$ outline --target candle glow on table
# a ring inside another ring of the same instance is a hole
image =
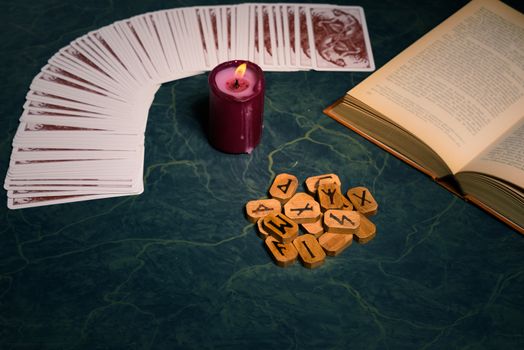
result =
[[[221,64],[213,69],[208,80],[210,89],[209,138],[212,145],[219,150],[228,153],[251,153],[260,141],[262,132],[263,118],[264,88],[264,78],[262,70],[254,63],[247,61],[229,61]]]

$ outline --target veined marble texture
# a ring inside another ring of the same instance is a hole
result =
[[[422,174],[325,116],[321,111],[370,73],[310,72],[267,73],[263,139],[251,155],[227,155],[214,150],[206,140],[207,73],[164,84],[157,93],[150,110],[147,128],[144,177],[145,191],[142,195],[10,211],[4,205],[0,209],[0,349],[443,349],[515,349],[524,347],[524,238],[484,212],[454,196]],[[354,243],[338,257],[328,257],[324,265],[311,271],[297,264],[283,269],[274,264],[243,212],[246,201],[265,197],[275,175],[282,172],[294,174],[302,184],[307,177],[325,173],[338,173],[344,191],[351,186],[368,187],[379,204],[379,213],[371,219],[377,226],[377,236],[366,245]],[[134,15],[165,8],[205,5],[191,1],[97,1],[73,2],[45,0],[39,2],[23,1],[0,2],[0,83],[0,173],[6,173],[13,139],[30,82],[54,52],[86,32]],[[377,68],[458,9],[464,2],[403,1],[333,3],[364,6]]]

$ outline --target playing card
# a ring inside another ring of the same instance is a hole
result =
[[[63,81],[71,84],[76,88],[102,95],[104,95],[119,101],[133,104],[133,101],[121,96],[117,93],[115,93],[113,89],[100,82],[95,82],[87,77],[83,76],[82,72],[77,72],[73,73],[73,70],[65,68],[58,67],[52,64],[48,64],[43,67],[41,71],[53,77],[58,80],[63,80]]]
[[[145,70],[149,78],[156,83],[161,83],[162,80],[159,69],[154,66],[156,54],[149,44],[151,38],[146,38],[144,42],[145,33],[148,31],[142,30],[142,26],[137,26],[130,20],[123,20],[115,23],[129,44],[134,53],[138,59],[139,63]]]
[[[67,110],[86,112],[96,114],[98,118],[104,118],[111,119],[109,118],[120,119],[129,118],[130,113],[126,110],[122,111],[116,110],[112,110],[77,101],[70,98],[63,97],[52,93],[35,90],[30,90],[26,96],[26,100],[30,103],[43,103],[49,106],[53,106],[53,109],[69,109]]]
[[[243,4],[235,7],[236,11],[236,19],[235,23],[236,41],[235,45],[236,51],[235,55],[236,59],[245,60],[249,60],[249,45],[250,33],[249,28],[250,8],[248,4]]]
[[[255,11],[255,15],[257,19],[256,31],[255,36],[258,36],[258,40],[255,39],[255,43],[258,47],[259,53],[259,64],[265,71],[284,71],[290,69],[285,66],[285,61],[282,46],[280,55],[279,52],[279,43],[277,37],[278,36],[277,23],[275,19],[275,13],[274,6],[269,4],[256,5]],[[281,36],[282,45],[284,45],[282,27],[281,30],[282,38]]]
[[[67,71],[69,73],[75,75],[81,79],[85,80],[94,85],[99,86],[123,98],[126,98],[132,100],[135,95],[136,90],[132,91],[126,84],[116,80],[111,77],[101,69],[97,68],[94,68],[95,64],[91,62],[77,50],[71,47],[66,47],[56,54],[48,61],[50,66]],[[69,53],[75,53],[75,56],[74,56]]]
[[[20,118],[21,122],[44,125],[49,124],[65,127],[69,127],[84,128],[123,132],[128,133],[138,133],[143,132],[138,124],[126,123],[119,123],[111,120],[67,114],[35,110],[30,108],[25,109]]]
[[[54,197],[58,196],[62,197],[67,196],[93,195],[95,191],[87,189],[73,190],[65,190],[61,189],[57,190],[43,190],[40,189],[36,190],[8,190],[7,193],[8,197],[14,199],[32,197]],[[127,194],[130,190],[119,192],[111,190],[102,189],[97,194],[103,193],[112,194],[112,193]],[[96,192],[99,191],[97,188]]]
[[[195,6],[194,10],[195,14],[195,18],[198,30],[198,34],[197,36],[200,44],[203,51],[203,56],[206,70],[210,69],[211,65],[210,60],[210,51],[208,47],[210,47],[210,43],[209,39],[206,35],[206,26],[204,22],[204,18],[202,17],[201,8]]]
[[[224,27],[222,24],[222,7],[211,7],[205,9],[207,14],[206,18],[209,18],[210,23],[212,30],[213,35],[215,42],[215,46],[217,49],[218,63],[227,62],[227,48],[226,33],[224,33]]]
[[[50,178],[34,175],[23,178],[15,177],[6,177],[4,184],[5,190],[20,191],[47,191],[70,190],[88,190],[92,193],[102,192],[107,193],[111,191],[121,193],[127,191],[131,192],[135,191],[142,186],[141,174],[138,174],[139,168],[133,174],[129,174],[125,177],[120,178],[113,176],[98,176],[98,178],[87,178],[84,176],[81,178],[68,178],[64,174],[54,178]]]
[[[25,162],[14,164],[10,164],[8,175],[12,177],[21,177],[32,174],[39,174],[43,177],[48,175],[51,176],[75,175],[80,176],[95,176],[100,174],[124,176],[137,167],[136,159],[103,159],[101,160],[49,160],[38,162]]]
[[[119,81],[122,80],[125,86],[140,91],[144,86],[143,75],[136,71],[125,62],[115,53],[115,49],[109,45],[98,31],[90,32],[84,42],[86,46],[92,47],[94,54],[98,55],[101,61],[105,62],[111,69],[111,77],[116,77]]]
[[[248,33],[248,60],[252,62],[256,63],[257,53],[257,42],[258,44],[256,28],[257,28],[257,23],[255,7],[253,4],[248,4],[248,19],[247,21],[248,25],[247,29]]]
[[[220,8],[220,12],[222,28],[222,39],[224,43],[225,56],[225,60],[229,61],[231,56],[231,31],[230,12],[230,8],[227,6]]]
[[[196,36],[197,32],[196,28],[192,28],[190,18],[189,9],[185,8],[180,8],[175,13],[175,19],[180,28],[179,34],[183,39],[184,44],[187,49],[188,56],[190,60],[189,63],[190,71],[195,65],[201,69],[204,65],[197,64],[201,59],[203,55],[198,52],[196,43],[199,41]]]
[[[205,39],[203,42],[202,34],[199,27],[197,14],[195,6],[190,8],[185,8],[180,12],[183,16],[185,25],[185,30],[186,34],[190,40],[192,48],[193,69],[201,71],[212,68],[206,64],[205,58],[206,54],[204,47]]]
[[[61,160],[67,161],[74,160],[91,160],[114,159],[123,159],[137,157],[137,150],[129,151],[130,150],[120,151],[90,150],[64,150],[32,149],[28,149],[14,148],[11,154],[11,160],[20,164],[24,162],[26,163],[37,162],[52,160],[60,161]]]
[[[165,82],[165,78],[170,75],[169,67],[160,43],[157,29],[152,19],[152,15],[148,13],[143,15],[133,17],[126,23],[133,28],[133,33],[137,36],[139,41],[144,48],[144,52],[151,62],[158,76],[158,83],[162,83]]]
[[[45,72],[39,72],[33,80],[30,86],[31,89],[35,91],[44,91],[65,98],[74,100],[86,104],[108,109],[113,111],[132,110],[133,106],[122,101],[118,100],[107,94],[101,93],[96,91],[71,82],[64,79]]]
[[[143,145],[143,135],[132,135],[103,133],[95,134],[92,132],[75,132],[72,134],[57,136],[55,132],[48,132],[42,135],[31,137],[26,136],[27,133],[18,133],[13,140],[13,147],[30,148],[87,149],[94,150],[135,150],[137,145]]]
[[[192,35],[188,34],[188,29],[186,25],[185,17],[183,11],[179,9],[166,11],[168,21],[174,41],[177,47],[177,51],[180,57],[183,70],[186,71],[196,71],[204,67],[196,67],[200,64],[196,60],[194,52],[193,41]],[[205,64],[200,65],[205,66]]]
[[[9,189],[7,189],[9,197],[47,196],[59,194],[61,195],[80,194],[100,194],[117,193],[121,194],[126,193],[134,193],[139,191],[142,187],[139,182],[130,182],[126,185],[99,185],[101,184],[91,185],[81,183],[74,185],[66,185],[62,184],[56,185],[42,184],[14,185],[8,185]]]
[[[264,51],[263,64],[266,69],[269,69],[278,67],[278,55],[276,52],[276,39],[275,28],[274,24],[273,13],[270,5],[262,5],[261,8],[262,16],[263,22],[262,20],[263,35],[264,39],[263,44]]]
[[[260,5],[253,5],[254,9],[254,14],[256,22],[255,31],[255,61],[259,66],[264,67],[264,57],[265,53],[264,40],[263,14]]]
[[[158,38],[159,44],[165,57],[170,75],[175,78],[179,75],[183,75],[186,71],[182,65],[179,49],[176,42],[174,41],[173,30],[169,21],[167,11],[155,11],[149,17],[149,22],[155,27]]]
[[[129,195],[127,194],[115,194],[111,193],[113,194],[83,195],[52,196],[42,196],[30,197],[14,198],[8,197],[7,205],[9,209],[18,209],[50,205],[68,203],[90,200],[109,198],[122,196]],[[136,195],[141,193],[140,192],[132,194]]]
[[[237,41],[236,34],[236,6],[228,6],[226,9],[227,25],[228,39],[228,59],[233,60],[237,59],[236,54],[236,39]]]
[[[375,69],[364,13],[361,7],[344,6],[312,5],[304,8],[307,13],[309,36],[314,38],[313,43],[310,47],[313,68],[319,70],[365,71],[370,71]]]
[[[53,119],[52,118],[76,120],[79,122],[87,122],[85,123],[100,121],[108,124],[120,125],[123,127],[136,127],[132,122],[133,115],[131,116],[124,122],[121,120],[126,116],[121,116],[118,118],[111,118],[111,115],[105,115],[95,112],[87,111],[50,104],[39,101],[27,100],[23,107],[24,111],[21,118],[36,118],[40,120],[45,120],[42,118],[49,118],[48,121]],[[60,126],[65,124],[56,124]],[[81,126],[79,125],[70,125],[73,126]]]
[[[147,120],[147,106],[137,107],[137,110],[123,111],[124,113],[101,109],[92,109],[94,115],[86,115],[91,118],[83,118],[84,123],[82,123],[82,117],[77,115],[75,120],[79,123],[69,124],[63,124],[64,119],[62,119],[62,123],[58,123],[57,125],[64,125],[93,128],[100,128],[104,125],[113,129],[119,129],[119,125],[125,125],[122,129],[128,132],[144,132]],[[28,102],[32,103],[49,102],[54,104],[59,103],[60,99],[53,95],[48,95],[40,96],[41,93],[37,91],[31,91],[32,95]],[[85,106],[79,103],[63,100],[64,102],[69,104],[72,107],[78,106],[83,109],[88,109],[93,106]],[[28,113],[23,113],[21,117],[22,118],[27,121]],[[47,121],[37,117],[38,122],[48,123]],[[60,117],[67,118],[68,114],[62,114]],[[55,114],[47,112],[47,116]],[[96,124],[98,120],[103,124]],[[89,121],[96,122],[93,124],[89,123]],[[42,117],[44,113],[40,113],[40,117]],[[35,110],[32,114],[35,114]]]
[[[23,107],[24,110],[31,111],[35,114],[51,114],[60,115],[77,116],[86,118],[97,119],[105,119],[103,114],[80,109],[63,106],[34,100],[29,98],[26,101]]]
[[[143,81],[137,78],[137,74],[128,68],[115,52],[115,51],[102,36],[99,31],[92,31],[83,37],[75,41],[70,45],[81,52],[82,48],[87,53],[91,54],[94,60],[107,70],[110,77],[114,79],[121,80],[128,86],[133,89],[140,89],[143,85]]]
[[[287,8],[285,5],[279,5],[278,8],[282,23],[283,41],[284,59],[286,67],[289,67],[289,69],[293,69],[294,67],[291,61],[291,50],[290,37],[291,39],[290,32],[290,23],[288,15]]]
[[[105,55],[109,64],[115,64],[119,71],[125,71],[122,74],[131,76],[139,86],[149,81],[147,73],[139,63],[137,57],[133,55],[128,43],[125,42],[121,32],[117,32],[118,28],[114,25],[108,25],[88,34],[91,41],[92,42],[97,45],[97,49]]]
[[[145,59],[141,56],[142,52],[139,48],[139,44],[133,39],[134,35],[130,33],[130,29],[123,21],[119,21],[111,25],[102,28],[98,30],[98,34],[109,46],[126,68],[137,80],[140,84],[150,84],[155,82],[153,71],[149,61]],[[132,46],[133,43],[135,47]]]
[[[56,58],[65,63],[74,65],[76,69],[81,69],[101,80],[105,81],[113,87],[124,92],[132,95],[133,92],[140,88],[140,84],[123,65],[122,63],[109,46],[101,37],[98,32],[91,32],[69,43],[70,45],[60,50]],[[51,61],[55,58],[54,56]]]
[[[9,190],[74,190],[88,188],[93,194],[94,188],[103,188],[104,192],[115,192],[134,191],[141,186],[144,146],[138,146],[134,151],[114,151],[64,148],[60,149],[40,148],[25,148],[15,147],[13,153],[13,160],[16,164],[11,164],[3,187]]]
[[[301,46],[300,39],[300,22],[299,11],[298,6],[294,5],[286,5],[287,17],[289,26],[290,58],[292,67],[301,68],[300,59]]]
[[[311,21],[310,15],[305,6],[298,6],[298,12],[299,28],[296,38],[300,44],[299,57],[299,63],[302,68],[309,69],[313,69],[313,62],[311,53],[311,49],[313,40],[312,36]]]
[[[72,201],[94,199],[99,197],[84,196],[87,194],[96,196],[103,192],[106,196],[137,194],[143,191],[141,176],[143,169],[143,145],[139,142],[131,142],[127,139],[124,144],[137,144],[132,151],[118,151],[106,150],[100,147],[104,137],[97,136],[92,139],[91,146],[77,149],[72,140],[67,140],[63,146],[56,147],[28,148],[14,147],[10,165],[4,186],[8,191],[8,205],[12,208],[21,208],[30,206],[62,203]],[[51,139],[55,141],[60,138],[57,134],[66,133],[81,133],[75,139],[81,138],[93,130],[62,128],[53,125],[22,125],[16,135],[34,133],[47,136],[54,135]],[[109,134],[111,139],[109,143],[113,149],[115,134]],[[39,143],[32,140],[28,142],[33,146]],[[53,199],[56,195],[60,197]]]
[[[47,173],[43,175],[41,173],[29,175],[22,177],[12,177],[8,174],[4,186],[8,191],[8,208],[17,209],[38,206],[97,199],[139,194],[143,192],[142,174],[143,170],[143,147],[137,158],[138,164],[134,164],[133,169],[125,170],[123,174],[118,171],[114,171],[109,173],[100,171],[96,172],[82,171],[78,173],[59,174]]]
[[[287,67],[287,63],[285,59],[284,53],[285,41],[284,43],[283,25],[281,13],[279,5],[272,5],[271,10],[274,23],[274,27],[276,28],[275,37],[276,45],[277,61],[280,67],[283,68]]]
[[[166,11],[160,11],[152,13],[152,20],[157,28],[161,46],[166,57],[167,62],[171,76],[175,76],[184,70],[183,69],[181,61],[177,47],[173,37],[171,29],[168,20]]]
[[[211,19],[209,7],[200,7],[196,9],[201,19],[204,34],[206,41],[206,49],[208,53],[209,57],[210,69],[213,69],[219,62],[219,50],[218,37],[216,29],[216,22],[214,25]]]
[[[158,12],[153,12],[146,16],[146,21],[155,28],[158,38],[162,53],[165,57],[167,63],[168,73],[164,76],[161,77],[161,82],[166,82],[191,76],[202,73],[200,71],[192,70],[187,65],[187,61],[183,67],[182,61],[184,52],[180,52],[181,42],[177,43],[173,34],[173,30],[171,22],[168,19],[168,11],[156,11]]]

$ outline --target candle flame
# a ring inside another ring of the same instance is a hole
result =
[[[235,77],[238,78],[242,78],[244,76],[247,66],[247,64],[245,63],[243,63],[237,67],[235,71]]]

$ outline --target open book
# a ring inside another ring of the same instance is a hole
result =
[[[342,98],[323,112],[430,176],[450,190],[488,211],[520,232],[524,232],[524,15],[497,0],[473,0],[351,90]]]

